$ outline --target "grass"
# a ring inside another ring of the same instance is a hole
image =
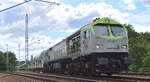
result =
[[[18,70],[14,71],[16,72],[27,73],[35,73],[37,72],[30,71]]]

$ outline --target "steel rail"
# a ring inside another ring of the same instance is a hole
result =
[[[117,74],[120,75],[137,75],[146,76],[150,76],[150,73],[142,72],[124,72]]]
[[[141,81],[139,82],[143,81],[150,82],[150,78],[137,77],[125,76],[121,76],[117,75],[119,76],[109,76],[111,78],[117,79],[128,80]],[[107,77],[108,79],[108,75]]]
[[[115,81],[119,80],[122,81],[126,81],[130,82],[131,80],[131,82],[135,81],[139,81],[139,82],[143,81],[146,82],[150,82],[150,78],[143,78],[135,77],[121,76],[118,75],[117,77],[117,75],[113,76],[96,76],[92,77],[90,76],[86,76],[86,78],[81,76],[81,78],[75,77],[71,76],[73,77],[67,76],[56,75],[44,74],[37,74],[25,73],[11,72],[9,73],[12,74],[22,76],[31,78],[36,79],[50,81],[58,81],[56,82],[63,80],[71,82],[73,81],[80,82],[94,82],[109,81]],[[86,79],[89,78],[91,79]]]
[[[150,82],[150,73],[146,73],[138,72],[122,72],[124,73],[114,74],[112,75],[116,76],[120,76],[125,77],[134,78],[138,80],[144,80]]]
[[[22,76],[31,78],[36,79],[47,81],[56,81],[57,82],[63,80],[73,82],[71,81],[82,82],[99,82],[99,80],[95,80],[80,78],[73,77],[63,76],[53,75],[39,74],[23,73],[13,72],[6,72],[10,74]]]

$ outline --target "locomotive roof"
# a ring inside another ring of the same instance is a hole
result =
[[[116,25],[122,25],[122,24],[112,19],[107,17],[102,17],[104,18],[99,19],[101,18],[98,18],[92,21],[94,22],[90,23],[93,25],[99,24],[103,24]]]
[[[51,47],[46,50],[52,50],[53,48],[54,47],[65,41],[67,39],[62,39],[62,40]]]
[[[78,30],[66,38],[69,39],[79,34],[80,34],[80,29]]]

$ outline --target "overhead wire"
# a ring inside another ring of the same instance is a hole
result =
[[[54,0],[53,2],[41,0],[34,0],[36,1],[48,3],[53,4],[60,5],[60,3],[56,3]]]
[[[15,5],[4,9],[2,10],[0,10],[0,12],[2,12],[16,7],[26,3],[32,1],[30,0],[28,1],[26,1]]]

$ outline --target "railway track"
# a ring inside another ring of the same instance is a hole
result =
[[[119,75],[126,75],[139,76],[146,76],[150,77],[150,73],[137,72],[123,72],[118,74]]]
[[[143,78],[149,80],[150,79],[150,73],[146,73],[138,72],[123,72],[125,73],[114,74],[114,76],[122,76],[134,78],[139,78],[137,79],[141,78],[142,79]],[[149,82],[150,82],[150,81],[149,81]]]
[[[21,76],[30,78],[35,79],[41,80],[45,82],[45,81],[48,82],[150,82],[150,78],[138,77],[132,76],[134,77],[128,76],[117,75],[109,76],[103,76],[105,75],[101,76],[97,75],[98,76],[90,76],[74,75],[70,75],[72,76],[61,74],[63,75],[59,75],[43,74],[37,74],[25,73],[11,72],[7,72],[7,73]]]
[[[37,74],[25,73],[11,72],[7,72],[7,73],[21,76],[25,77],[34,78],[32,79],[37,79],[50,82],[52,81],[53,82],[98,82],[99,80],[86,79],[82,78],[72,77],[60,76],[56,75],[44,74]]]

